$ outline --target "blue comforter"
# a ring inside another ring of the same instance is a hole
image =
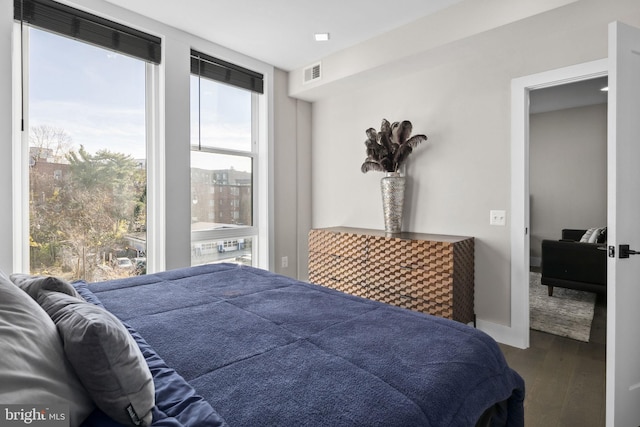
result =
[[[523,426],[524,384],[520,376],[508,367],[496,342],[481,331],[459,323],[352,296],[326,288],[298,281],[258,269],[228,264],[218,264],[176,270],[119,280],[77,286],[84,297],[107,308],[128,326],[141,347],[153,373],[157,391],[154,425],[174,426],[386,426],[474,426],[485,410],[500,402],[493,417],[493,425]],[[86,425],[108,425],[98,413]]]

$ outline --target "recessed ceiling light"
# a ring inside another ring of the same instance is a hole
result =
[[[329,39],[329,33],[315,33],[315,35],[314,36],[316,41],[328,41]]]
[[[604,91],[606,91],[604,92],[608,91],[608,86],[604,87],[599,90]]]

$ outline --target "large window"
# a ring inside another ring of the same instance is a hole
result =
[[[70,279],[102,280],[146,273],[147,232],[146,116],[147,106],[146,81],[151,59],[138,57],[128,44],[127,28],[95,17],[99,21],[92,23],[92,16],[48,0],[25,1],[24,10],[16,11],[16,18],[26,22],[23,33],[24,71],[24,143],[29,147],[23,151],[28,169],[29,243],[29,268],[32,274],[52,274]],[[76,11],[82,19],[68,28],[63,25]],[[152,49],[142,48],[144,55],[153,54]],[[67,36],[67,31],[75,31],[73,39]],[[107,32],[107,37],[100,37],[101,30]]]
[[[192,51],[191,104],[191,251],[192,265],[216,262],[235,262],[251,265],[255,263],[257,247],[256,200],[254,188],[257,165],[256,123],[258,119],[256,112],[262,76]],[[255,79],[261,79],[256,86]]]

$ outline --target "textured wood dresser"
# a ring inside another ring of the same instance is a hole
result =
[[[474,238],[470,237],[412,233],[400,233],[387,235],[384,231],[342,227],[310,230],[309,236],[309,281],[355,295],[467,323],[474,322]]]

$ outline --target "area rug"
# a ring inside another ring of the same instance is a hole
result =
[[[548,287],[540,284],[540,273],[531,273],[530,274],[530,328],[536,330],[585,342],[589,341],[596,297],[595,293],[587,292],[555,287],[552,298],[548,296]]]

